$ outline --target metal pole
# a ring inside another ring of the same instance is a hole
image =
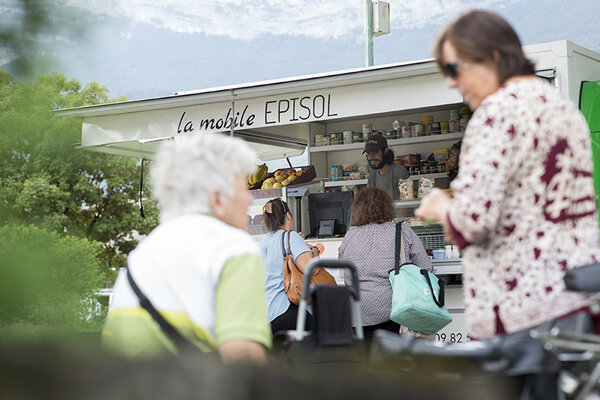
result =
[[[366,67],[373,66],[374,61],[373,52],[373,7],[372,0],[365,0],[365,23],[366,45],[366,62]]]
[[[231,106],[232,112],[231,116],[232,120],[231,119],[230,136],[233,137],[234,135],[235,115],[235,108],[234,91],[235,90],[231,89]]]

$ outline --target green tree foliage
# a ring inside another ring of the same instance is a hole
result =
[[[11,68],[20,78],[28,80],[37,74],[59,63],[48,49],[48,43],[58,37],[73,40],[82,40],[87,38],[87,27],[90,23],[89,15],[75,7],[70,7],[61,2],[42,0],[13,0],[3,5],[2,12],[9,23],[0,24],[0,47],[7,52],[9,57],[13,59]]]
[[[149,198],[144,198],[144,211],[146,218],[141,218],[138,201],[141,167],[139,160],[84,151],[74,148],[81,136],[81,121],[56,117],[51,110],[110,102],[107,89],[94,82],[82,88],[79,82],[59,74],[39,76],[31,83],[18,82],[10,74],[0,71],[0,220],[5,224],[31,224],[46,230],[100,242],[101,246],[98,256],[108,282],[114,280],[117,269],[125,265],[125,256],[137,245],[137,237],[148,233],[157,223],[157,204]],[[144,194],[149,193],[149,188],[145,185]]]
[[[28,339],[44,336],[50,333],[61,333],[85,328],[89,305],[84,300],[92,298],[93,292],[101,283],[100,264],[97,255],[101,247],[100,243],[47,231],[31,226],[6,225],[0,228],[0,293],[1,339],[9,339],[15,336]]]

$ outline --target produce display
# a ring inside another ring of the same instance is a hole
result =
[[[248,179],[248,187],[249,189],[266,178],[268,174],[268,169],[267,165],[263,163],[263,164],[258,166],[256,170],[251,174],[249,174]]]
[[[261,189],[276,188],[287,186],[293,182],[301,175],[305,172],[301,169],[297,169],[291,168],[286,171],[282,170],[275,171],[273,176],[264,180]]]
[[[280,188],[293,184],[302,184],[310,182],[317,176],[313,165],[286,168],[282,168],[270,173],[269,174],[267,164],[258,165],[256,170],[248,176],[248,190]]]

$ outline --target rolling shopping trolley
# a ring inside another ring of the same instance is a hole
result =
[[[306,268],[298,314],[296,330],[286,332],[285,337],[286,342],[285,349],[288,362],[294,366],[303,365],[316,365],[349,367],[366,361],[366,349],[362,327],[358,273],[355,266],[351,261],[340,259],[314,259]],[[352,274],[352,285],[316,285],[310,284],[310,277],[317,268],[338,269],[346,270]],[[313,326],[311,331],[305,331],[305,317],[309,298],[312,298],[313,314]]]

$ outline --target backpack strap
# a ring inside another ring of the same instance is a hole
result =
[[[164,333],[173,343],[180,353],[181,353],[183,349],[191,349],[194,351],[201,351],[189,339],[185,337],[170,323],[163,317],[141,290],[133,278],[130,269],[126,267],[127,278],[130,286],[135,294],[138,298],[140,306],[145,309],[158,324]],[[207,345],[212,349],[212,347],[207,341],[202,341]]]

